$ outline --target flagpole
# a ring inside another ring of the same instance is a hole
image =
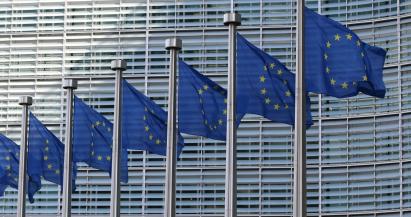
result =
[[[306,217],[306,124],[306,96],[304,80],[304,15],[304,0],[297,0],[297,33],[296,40],[297,38],[296,65],[296,72],[295,117],[295,126],[294,149],[294,174],[293,197],[293,217]]]
[[[228,85],[227,116],[227,123],[226,146],[226,163],[225,186],[225,217],[237,217],[237,159],[236,138],[237,134],[236,117],[236,107],[235,109],[236,101],[236,36],[237,26],[241,25],[241,15],[236,13],[226,13],[224,16],[224,25],[228,26],[229,30],[229,39],[228,43],[229,47],[228,52]]]
[[[178,56],[178,51],[181,50],[182,45],[182,41],[178,38],[170,38],[165,41],[165,49],[170,51],[170,70],[169,79],[168,102],[168,110],[167,133],[167,144],[166,167],[165,199],[164,217],[175,217],[176,209],[175,210],[176,200],[176,180],[177,144],[176,116],[176,76]]]
[[[66,111],[66,121],[65,142],[64,163],[63,186],[63,198],[62,213],[62,217],[71,217],[71,209],[72,187],[72,171],[73,167],[72,158],[73,158],[72,151],[72,136],[73,108],[73,104],[74,90],[77,89],[77,80],[71,79],[67,79],[63,81],[63,88],[67,90]]]
[[[110,213],[110,217],[120,217],[120,197],[121,193],[120,186],[120,172],[121,150],[122,150],[121,143],[121,115],[122,93],[122,72],[126,70],[127,64],[125,60],[113,60],[111,63],[111,70],[116,71],[115,78],[115,95],[114,114],[113,135],[112,158],[111,181],[111,196]]]
[[[21,127],[22,125],[21,138],[22,138],[21,143],[20,149],[19,170],[18,194],[17,217],[25,217],[26,194],[27,188],[27,161],[28,139],[28,108],[32,103],[32,97],[28,96],[21,96],[19,99],[19,105],[23,106],[22,112]]]

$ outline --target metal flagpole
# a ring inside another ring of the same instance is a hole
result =
[[[294,168],[293,203],[293,217],[306,217],[306,96],[304,80],[304,16],[304,0],[297,0],[297,35],[296,68],[295,116],[295,126],[294,149]]]
[[[21,124],[22,128],[21,135],[22,140],[21,141],[20,151],[19,168],[18,194],[17,217],[25,217],[26,192],[27,190],[27,162],[28,140],[28,108],[32,103],[32,97],[28,96],[21,96],[19,99],[19,105],[23,105]]]
[[[177,144],[176,115],[176,74],[177,68],[178,52],[182,46],[182,41],[178,38],[170,38],[165,41],[165,48],[170,51],[170,68],[169,81],[168,110],[167,133],[167,145],[166,168],[165,198],[164,217],[175,217],[176,183],[176,173],[177,151],[176,152]]]
[[[66,121],[65,142],[64,163],[63,186],[63,198],[62,213],[62,217],[71,217],[71,209],[72,187],[72,171],[73,167],[72,158],[72,137],[73,107],[73,101],[74,95],[73,91],[77,88],[77,80],[71,79],[66,79],[63,83],[63,88],[67,90],[66,111]]]
[[[236,55],[236,36],[237,26],[241,25],[241,15],[236,13],[226,13],[224,16],[224,25],[227,25],[229,29],[229,39],[228,43],[229,47],[228,54],[228,85],[227,116],[227,123],[226,146],[226,163],[225,186],[225,217],[236,217],[237,215],[237,163],[236,159],[237,155],[236,142],[237,131],[236,122]]]
[[[115,80],[115,97],[114,114],[113,135],[112,158],[111,183],[111,196],[110,213],[110,217],[120,217],[120,193],[121,195],[120,186],[120,173],[121,145],[121,114],[122,92],[122,72],[126,70],[127,64],[125,60],[113,60],[111,63],[111,70],[116,71]]]

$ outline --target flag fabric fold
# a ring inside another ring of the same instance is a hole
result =
[[[64,152],[64,144],[50,131],[30,112],[29,119],[28,153],[28,160],[27,173],[29,177],[28,186],[29,201],[33,202],[35,193],[41,188],[41,177],[48,181],[62,186],[63,182]],[[73,164],[73,186],[75,186],[74,182],[76,177],[75,166]]]
[[[127,149],[142,150],[152,153],[165,156],[166,155],[167,137],[167,113],[163,109],[137,90],[125,80],[123,80],[123,88],[122,111],[121,118],[122,116],[122,143]],[[177,151],[177,155],[179,155],[183,149],[184,143],[183,137],[178,132]]]
[[[304,26],[305,34],[305,75],[306,89],[310,92],[320,93],[339,98],[350,97],[358,94],[360,91],[369,95],[383,98],[386,92],[383,80],[383,69],[386,53],[382,48],[372,46],[362,42],[358,36],[351,30],[339,23],[324,16],[319,15],[310,9],[305,8],[305,28]]]
[[[83,162],[93,168],[111,173],[112,148],[113,132],[112,133],[113,124],[102,115],[87,105],[79,98],[75,95],[74,100],[73,136],[73,162]],[[120,178],[122,182],[128,182],[128,169],[127,164],[128,156],[127,149],[123,147],[121,154],[120,171],[121,169]]]
[[[242,109],[247,113],[260,115],[274,122],[294,125],[295,113],[295,75],[292,73],[279,61],[255,46],[244,38],[241,34],[237,34],[237,107]],[[307,108],[306,112],[307,116],[306,123],[309,127],[313,124],[310,108],[310,100],[307,94],[306,100],[307,104]]]
[[[15,189],[18,189],[19,163],[19,153],[20,149],[18,145],[4,135],[0,134],[0,196],[3,196],[5,189],[9,186]]]
[[[227,91],[216,83],[200,73],[196,70],[181,60],[179,62],[179,71],[178,106],[179,130],[183,133],[219,140],[226,140],[227,98]],[[237,126],[239,125],[244,114],[237,114]]]

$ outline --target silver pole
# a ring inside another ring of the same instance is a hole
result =
[[[22,128],[21,135],[22,140],[21,141],[20,151],[19,168],[18,194],[17,217],[25,217],[26,191],[27,193],[27,168],[28,134],[28,108],[32,103],[32,97],[28,96],[21,96],[19,99],[19,105],[23,105],[21,124]]]
[[[73,91],[77,88],[77,80],[72,79],[68,79],[63,81],[63,88],[67,90],[66,111],[66,121],[65,142],[64,163],[63,186],[63,198],[62,213],[62,217],[71,217],[71,209],[72,187],[72,172],[73,166],[72,160],[73,156],[72,151],[72,137],[73,107],[73,99],[74,95]]]
[[[116,71],[115,80],[115,98],[114,113],[113,136],[112,159],[111,185],[111,196],[110,213],[110,217],[120,217],[120,196],[121,192],[120,187],[120,176],[121,142],[121,113],[122,91],[122,72],[126,70],[127,64],[125,60],[113,60],[111,63],[111,70]]]
[[[170,66],[168,98],[168,109],[167,132],[167,145],[166,168],[165,198],[164,217],[175,217],[176,213],[175,209],[176,199],[176,171],[177,153],[176,149],[177,147],[176,112],[176,74],[177,68],[178,52],[182,46],[182,41],[178,38],[170,38],[165,41],[165,49],[170,51]]]
[[[236,138],[237,134],[236,119],[236,36],[237,26],[241,25],[241,15],[236,13],[226,13],[224,16],[224,25],[228,26],[229,30],[229,39],[228,43],[229,47],[228,54],[228,91],[227,95],[228,100],[227,107],[227,122],[226,145],[226,163],[225,186],[225,217],[237,217],[237,159]]]
[[[297,0],[297,37],[296,77],[295,112],[295,127],[294,150],[294,167],[293,212],[293,217],[306,217],[306,127],[306,96],[304,80],[304,19],[303,15],[304,9],[304,0]]]

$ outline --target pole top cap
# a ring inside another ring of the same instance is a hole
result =
[[[29,106],[32,105],[32,97],[30,96],[20,96],[19,101],[19,105],[24,105],[22,106],[27,105]]]
[[[78,85],[78,83],[76,79],[64,79],[63,82],[63,88],[66,89],[77,89]]]
[[[120,59],[116,60],[113,60],[111,63],[111,69],[114,71],[120,70],[121,71],[125,71],[127,68],[127,62],[125,60],[121,60]]]
[[[165,40],[165,49],[168,50],[174,49],[176,50],[180,50],[182,47],[182,43],[181,39],[177,38],[179,37],[173,37],[175,38],[170,38]]]
[[[241,25],[241,15],[237,13],[227,13],[225,14],[224,15],[224,25],[228,25],[233,24],[237,26]]]

